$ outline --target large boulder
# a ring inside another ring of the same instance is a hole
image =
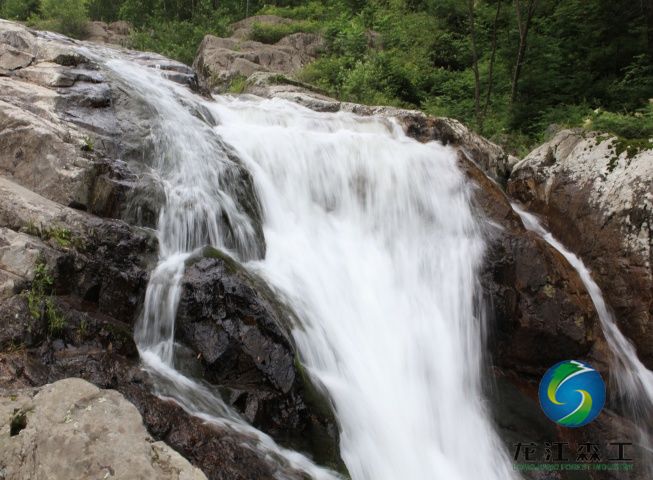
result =
[[[598,368],[607,369],[605,343],[592,301],[576,271],[557,251],[536,234],[527,230],[498,185],[491,180],[461,151],[459,155],[459,165],[475,186],[473,198],[474,205],[485,222],[484,228],[488,243],[488,247],[481,277],[487,301],[490,326],[491,348],[495,365],[518,372],[539,375],[556,362],[571,358],[591,358]]]
[[[146,432],[138,410],[117,391],[101,389],[81,379],[66,379],[36,389],[0,393],[0,471],[5,480],[16,480],[45,477],[63,479],[102,478],[114,477],[137,480],[152,478],[164,480],[206,480],[206,476],[163,442],[157,442]]]
[[[118,45],[125,47],[129,46],[130,40],[130,35],[133,29],[129,23],[124,21],[118,21],[110,23],[99,21],[93,21],[89,23],[87,30],[86,40],[98,43],[102,43]]]
[[[293,320],[293,314],[278,301],[262,280],[249,273],[226,255],[212,248],[206,248],[200,258],[191,259],[184,275],[176,325],[177,338],[199,355],[203,378],[224,389],[228,402],[250,422],[282,443],[312,454],[318,462],[340,468],[337,425],[329,403],[316,388],[300,365],[298,354],[289,333]]]
[[[232,80],[238,77],[248,77],[257,72],[266,72],[276,74],[292,75],[309,63],[315,60],[324,47],[324,40],[320,35],[312,33],[298,32],[283,38],[275,44],[266,44],[256,41],[248,40],[242,35],[226,38],[222,38],[207,34],[200,45],[193,67],[198,74],[202,85],[208,89],[227,90]],[[244,27],[235,31],[241,33]]]
[[[653,150],[636,151],[624,141],[605,134],[570,130],[563,130],[516,165],[508,185],[508,192],[531,210],[544,216],[552,233],[585,261],[614,311],[620,328],[636,345],[640,358],[649,368],[653,367],[653,176]]]

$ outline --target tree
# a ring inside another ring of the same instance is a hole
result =
[[[6,0],[1,4],[0,15],[4,18],[15,20],[27,20],[29,16],[37,10],[39,4],[39,0]]]
[[[480,78],[478,64],[478,57],[475,22],[475,0],[467,0],[468,16],[470,27],[470,33],[472,57],[472,67],[474,75],[474,97],[475,115],[477,127],[481,130],[482,128],[481,109],[480,104]]]
[[[485,118],[490,102],[492,93],[494,78],[494,67],[496,59],[498,31],[498,24],[501,12],[502,0],[497,0],[497,7],[493,25],[492,37],[491,54],[488,73],[488,84],[485,101],[481,116],[482,120]],[[482,129],[482,121],[480,128]]]
[[[501,0],[498,0],[492,30],[491,54],[489,64],[488,73],[487,88],[483,105],[481,102],[481,83],[479,69],[479,58],[477,34],[476,27],[475,0],[468,0],[467,3],[472,59],[472,68],[474,76],[474,95],[475,117],[477,128],[482,132],[485,118],[491,98],[494,80],[494,67],[496,59],[497,46],[498,26],[501,10]]]
[[[514,67],[511,91],[510,102],[514,103],[517,93],[517,89],[520,75],[525,58],[527,44],[528,34],[537,3],[537,0],[527,0],[526,5],[526,11],[524,12],[521,4],[521,0],[514,0],[516,16],[519,30],[519,44],[516,62]]]
[[[40,7],[40,15],[42,20],[37,23],[40,28],[51,29],[70,36],[80,38],[86,34],[88,23],[88,6],[86,0],[42,0]]]

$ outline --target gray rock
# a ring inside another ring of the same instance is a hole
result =
[[[205,36],[199,48],[193,67],[199,75],[201,84],[208,89],[224,90],[232,79],[239,76],[248,77],[257,72],[268,72],[279,74],[292,75],[309,63],[313,61],[324,47],[324,40],[320,35],[300,32],[288,36],[273,45],[247,40],[242,37],[221,38],[210,35]]]
[[[114,44],[125,47],[129,46],[130,39],[129,37],[132,30],[132,26],[128,22],[120,21],[109,23],[98,21],[93,21],[89,23],[87,30],[86,40],[98,43]]]
[[[97,478],[117,478],[139,480],[153,479],[170,480],[206,480],[206,476],[163,442],[156,442],[146,431],[138,410],[119,393],[112,390],[102,390],[84,380],[71,378],[49,384],[35,390],[26,390],[0,394],[0,470],[6,480],[45,478],[67,480]]]
[[[151,141],[152,113],[146,104],[108,69],[92,60],[83,43],[53,34],[36,32],[18,24],[0,20],[0,174],[58,203],[89,211],[102,216],[137,219],[150,226],[154,223],[162,196],[155,194],[157,186],[144,179],[152,149]],[[156,54],[122,51],[124,55],[143,65],[160,70],[167,77],[192,88],[197,86],[195,74],[189,67]]]

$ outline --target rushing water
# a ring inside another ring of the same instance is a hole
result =
[[[175,369],[174,323],[186,258],[207,244],[222,248],[268,281],[301,319],[293,333],[306,367],[332,398],[341,430],[341,453],[353,480],[439,479],[448,480],[508,480],[514,475],[493,428],[481,393],[483,322],[476,279],[485,245],[469,206],[469,193],[452,150],[435,143],[421,144],[406,137],[399,127],[386,119],[316,113],[289,102],[251,98],[217,98],[215,102],[202,100],[146,68],[117,58],[107,64],[152,109],[156,152],[151,174],[164,187],[166,200],[159,217],[160,260],[148,285],[144,311],[136,336],[143,361],[159,380],[159,389],[193,413],[256,435],[261,449],[316,478],[335,478],[335,474],[320,468],[301,455],[276,446],[269,438],[249,427],[209,387],[186,377]],[[264,258],[258,260],[254,222],[243,210],[228,180],[240,161],[251,173],[263,211],[263,229],[267,250]],[[233,148],[239,160],[225,153]]]
[[[453,151],[435,143],[424,145],[407,138],[398,126],[384,119],[317,113],[286,101],[222,98],[211,108],[220,122],[215,131],[233,147],[253,174],[264,211],[267,252],[264,260],[249,265],[282,292],[303,323],[293,332],[305,364],[327,389],[334,402],[341,427],[341,453],[353,479],[390,480],[401,479],[509,479],[512,475],[490,424],[480,390],[482,339],[483,328],[477,301],[477,271],[483,255],[483,240],[470,210],[467,187],[456,165]]]
[[[648,450],[648,470],[653,476],[653,446],[651,442],[653,433],[653,373],[644,366],[638,358],[636,351],[632,344],[621,332],[611,311],[605,301],[599,287],[593,279],[590,271],[579,257],[570,251],[546,230],[536,216],[523,210],[520,206],[513,204],[513,208],[520,216],[526,228],[538,234],[548,243],[564,256],[569,263],[578,273],[595,306],[605,338],[609,346],[612,355],[611,370],[611,377],[616,385],[620,401],[624,402],[626,410],[640,429],[642,447]]]

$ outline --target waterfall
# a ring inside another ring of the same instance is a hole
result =
[[[620,331],[613,314],[606,303],[599,287],[592,277],[591,272],[580,258],[570,251],[548,231],[543,226],[536,216],[523,210],[520,206],[513,203],[512,207],[521,218],[526,228],[536,233],[560,253],[577,272],[592,300],[597,312],[603,333],[608,344],[612,356],[611,371],[611,377],[617,387],[617,392],[635,424],[639,427],[642,446],[649,456],[653,455],[653,445],[651,440],[653,435],[653,427],[651,423],[653,416],[653,373],[642,364],[633,345]],[[646,469],[653,475],[653,461],[650,457]]]
[[[143,362],[158,380],[159,393],[173,398],[191,413],[257,435],[259,447],[319,480],[338,476],[313,464],[305,457],[277,446],[268,437],[249,426],[208,386],[185,376],[175,366],[174,324],[185,261],[207,243],[223,250],[268,281],[300,319],[292,332],[306,368],[332,399],[341,431],[341,454],[353,480],[395,480],[399,478],[426,480],[508,480],[516,476],[492,425],[482,393],[484,326],[477,274],[484,254],[484,240],[470,207],[470,192],[452,149],[435,143],[421,144],[406,137],[399,126],[389,120],[343,113],[317,113],[286,101],[223,97],[205,101],[149,69],[122,59],[110,59],[106,65],[136,94],[142,97],[152,111],[155,161],[149,173],[164,187],[165,199],[157,226],[161,258],[151,277],[136,337]],[[261,259],[252,218],[244,211],[229,180],[242,162],[251,175],[262,210],[266,253]]]
[[[434,143],[424,145],[406,137],[400,127],[391,121],[342,113],[333,114],[317,113],[286,101],[219,97],[211,109],[219,120],[216,132],[234,147],[254,177],[264,211],[267,252],[265,259],[248,264],[282,293],[303,323],[293,332],[305,363],[333,399],[341,429],[341,453],[353,479],[379,480],[412,479],[510,479],[513,475],[488,418],[481,394],[483,327],[476,280],[484,249],[482,236],[470,209],[469,192],[453,150]]]

